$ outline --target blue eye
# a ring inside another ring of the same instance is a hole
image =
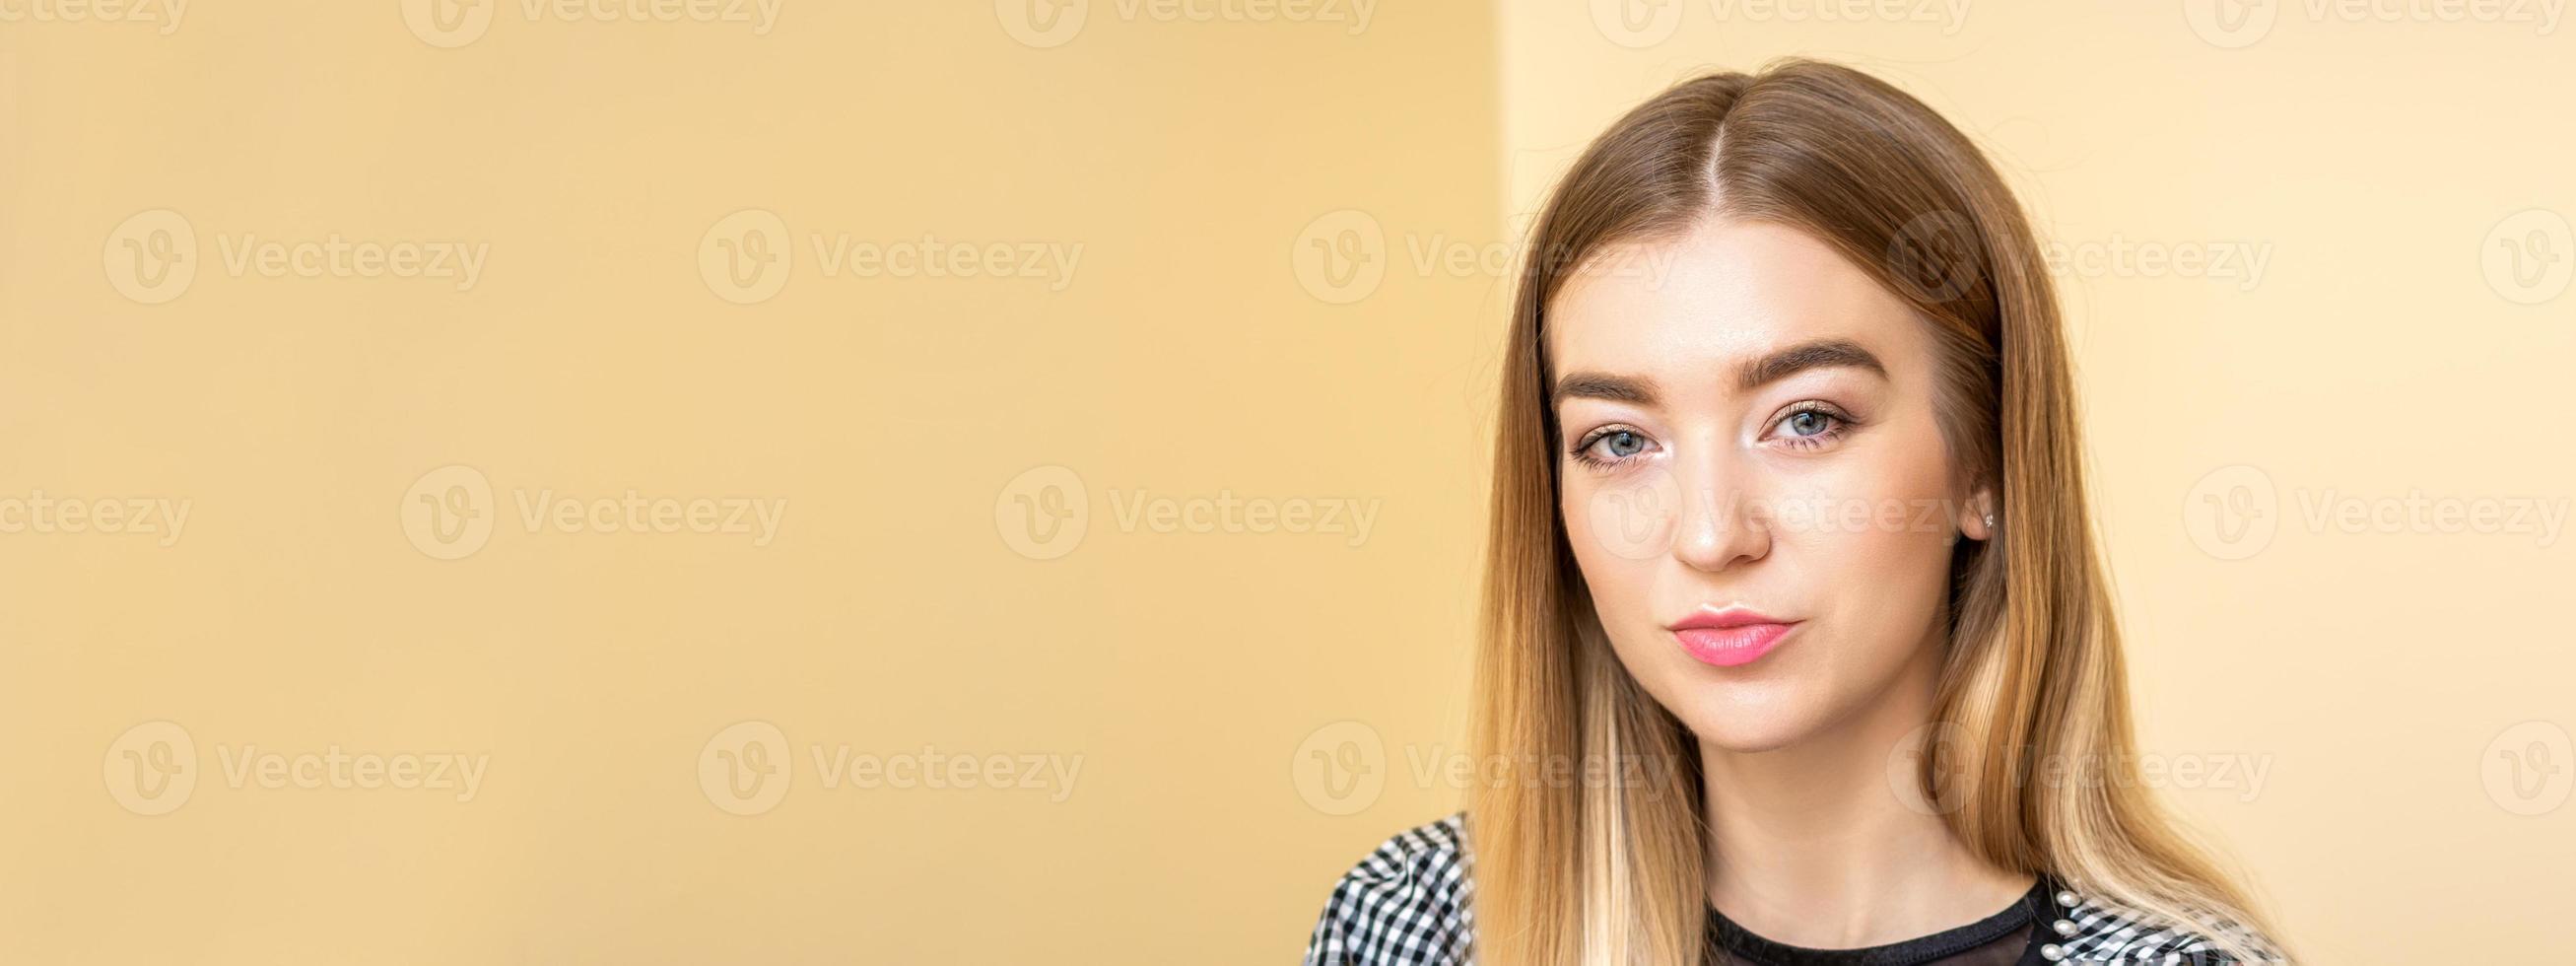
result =
[[[1833,444],[1849,432],[1856,422],[1851,416],[1828,403],[1812,400],[1795,405],[1773,423],[1773,434],[1777,436],[1777,442],[1794,449],[1813,449]]]
[[[1595,467],[1605,467],[1628,461],[1649,450],[1653,441],[1636,430],[1623,427],[1604,427],[1587,434],[1572,449],[1571,454],[1576,460]]]

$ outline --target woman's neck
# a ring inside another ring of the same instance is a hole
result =
[[[1899,796],[1916,773],[1899,743],[1922,740],[1916,730],[1930,720],[1940,647],[1922,647],[1894,686],[1862,714],[1789,747],[1754,753],[1731,752],[1702,743],[1703,805],[1711,828],[1708,896],[1713,905],[1741,927],[1774,941],[1813,948],[1856,948],[1896,942],[1968,924],[2003,909],[2032,886],[2033,877],[1992,866],[1971,853],[1919,796]]]

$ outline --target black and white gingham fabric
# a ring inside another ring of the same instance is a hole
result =
[[[2060,946],[2065,962],[2128,964],[2169,964],[2173,966],[2236,966],[2240,960],[2223,952],[2211,938],[2223,934],[2257,950],[2263,964],[2285,962],[2275,947],[2263,937],[2226,918],[2202,914],[2198,931],[2152,924],[2122,909],[2069,893],[2059,893],[2061,915],[2074,924],[2074,934]]]
[[[1306,966],[1472,966],[1472,887],[1462,813],[1400,833],[1386,841],[1346,874],[1335,887],[1311,935],[1304,959]],[[2202,916],[2199,931],[2152,925],[2124,910],[2067,892],[2057,894],[2059,920],[2050,923],[2060,940],[2041,949],[2044,959],[2057,962],[2130,966],[2240,966],[2240,961],[2221,952],[2211,937],[2224,934],[2244,942],[2278,963],[2277,951],[2262,937],[2224,918]]]
[[[1461,813],[1400,833],[1381,845],[1339,880],[1311,936],[1304,961],[1309,966],[1466,966],[1471,963],[1472,907]]]

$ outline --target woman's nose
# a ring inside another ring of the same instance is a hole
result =
[[[1699,571],[1716,572],[1764,557],[1771,545],[1763,499],[1750,486],[1752,471],[1736,453],[1710,453],[1688,460],[1675,472],[1682,496],[1672,535],[1671,551],[1675,559]]]

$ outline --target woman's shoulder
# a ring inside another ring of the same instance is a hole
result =
[[[1473,884],[1464,813],[1399,832],[1378,845],[1337,881],[1313,930],[1304,960],[1307,966],[1461,966],[1472,963]],[[2224,916],[2197,912],[2191,925],[2167,922],[2113,901],[2061,891],[2054,961],[2073,963],[2156,964],[2160,966],[2231,966],[2286,962],[2277,946],[2259,932]],[[2222,937],[2256,952],[2250,962],[2228,952]]]
[[[1304,958],[1307,966],[1423,966],[1468,963],[1472,924],[1471,883],[1463,812],[1400,832],[1381,843],[1338,880],[1315,926]]]
[[[2062,905],[2074,900],[2061,914],[2066,917],[2060,932],[2072,931],[2060,947],[2062,957],[2050,957],[2064,962],[2160,964],[2171,966],[2241,966],[2287,962],[2279,948],[2260,932],[2225,916],[2194,910],[2190,924],[2166,921],[2115,902],[2063,892],[2058,896]],[[2227,940],[2253,952],[2255,959],[2247,960],[2227,950]]]

